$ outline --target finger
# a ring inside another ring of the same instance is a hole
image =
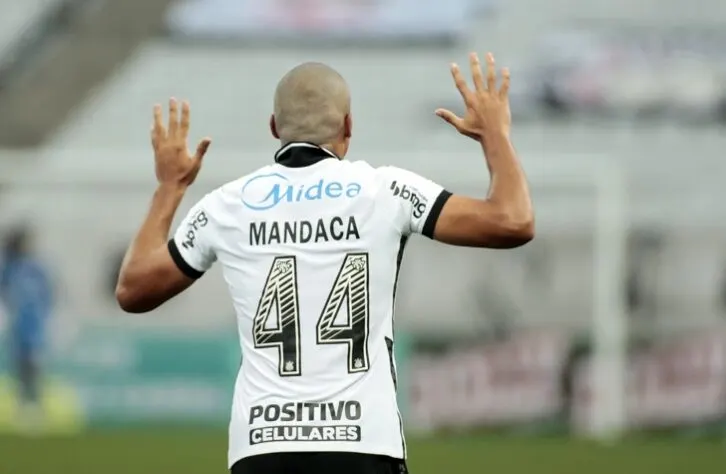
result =
[[[436,109],[436,115],[456,128],[459,129],[463,119],[459,117],[454,113],[448,110],[444,109]]]
[[[153,116],[152,133],[159,135],[164,135],[165,131],[163,123],[163,119],[162,108],[160,104],[156,104],[153,109]]]
[[[487,88],[489,92],[496,92],[496,66],[493,54],[488,52],[486,57],[487,67]]]
[[[502,84],[500,89],[499,94],[501,98],[507,98],[510,86],[510,72],[509,68],[503,68],[501,73],[502,75]]]
[[[178,131],[179,126],[178,109],[178,103],[175,98],[171,98],[169,102],[169,114],[168,131],[169,135],[174,136]]]
[[[452,62],[451,67],[451,73],[454,80],[455,84],[461,95],[464,100],[466,101],[470,92],[467,84],[465,79],[462,74],[458,65]]]
[[[211,144],[211,140],[209,137],[205,137],[205,138],[201,140],[197,147],[195,155],[195,161],[199,162],[200,164],[208,150]]]
[[[469,57],[470,61],[471,72],[475,88],[476,91],[480,92],[485,90],[485,86],[479,58],[476,52],[472,52]]]
[[[184,101],[182,104],[181,117],[180,131],[182,135],[182,137],[187,138],[190,126],[190,105],[188,101]]]

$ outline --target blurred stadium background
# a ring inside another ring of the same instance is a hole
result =
[[[532,183],[540,233],[534,243],[517,251],[487,252],[438,247],[419,239],[405,257],[397,311],[397,350],[402,379],[401,402],[411,439],[411,472],[417,474],[448,472],[569,473],[718,473],[726,468],[726,277],[726,132],[726,3],[719,0],[191,0],[0,0],[0,233],[25,223],[33,230],[38,254],[52,276],[55,298],[43,360],[42,423],[29,430],[19,409],[10,356],[12,314],[0,319],[0,474],[122,472],[183,474],[225,472],[226,425],[239,352],[232,312],[220,274],[214,271],[189,292],[157,312],[141,317],[121,314],[112,296],[121,254],[144,213],[154,185],[148,136],[151,105],[172,96],[187,98],[194,104],[194,133],[215,138],[214,149],[184,208],[215,186],[268,162],[277,145],[266,131],[274,87],[285,70],[304,60],[325,61],[341,71],[353,87],[356,127],[351,158],[411,168],[455,190],[484,194],[487,177],[476,148],[434,119],[435,107],[459,107],[446,64],[465,60],[467,50],[492,51],[513,71],[514,138]]]

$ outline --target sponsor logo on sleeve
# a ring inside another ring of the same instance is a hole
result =
[[[256,211],[263,211],[272,209],[281,204],[286,204],[327,200],[351,199],[359,195],[362,188],[358,182],[349,182],[345,183],[338,181],[321,179],[307,183],[297,184],[292,185],[287,177],[279,173],[271,173],[256,176],[247,181],[242,189],[242,203],[249,209]]]
[[[193,249],[195,246],[197,232],[208,224],[208,219],[204,210],[200,210],[188,219],[186,223],[187,228],[182,245],[184,249]]]
[[[421,218],[424,214],[427,208],[428,203],[426,198],[416,189],[405,184],[400,184],[396,181],[393,181],[390,188],[393,196],[398,197],[403,200],[411,203],[413,217],[417,219]]]

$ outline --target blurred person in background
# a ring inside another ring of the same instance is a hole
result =
[[[38,428],[42,421],[41,384],[41,358],[45,340],[45,329],[52,310],[52,289],[46,267],[33,253],[30,228],[24,226],[19,226],[9,232],[5,239],[0,270],[0,296],[9,320],[8,334],[10,355],[17,383],[21,426],[30,429]]]

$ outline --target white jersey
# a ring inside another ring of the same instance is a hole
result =
[[[235,387],[230,427],[229,466],[245,457],[272,452],[339,451],[379,454],[404,460],[406,448],[396,398],[396,372],[393,354],[393,312],[396,283],[404,245],[410,234],[417,233],[432,237],[437,217],[450,194],[440,186],[413,173],[393,167],[375,168],[364,162],[341,161],[327,151],[311,144],[292,143],[278,152],[275,163],[225,185],[204,197],[189,213],[169,243],[170,253],[181,270],[197,279],[217,260],[221,263],[236,313],[243,357]]]

